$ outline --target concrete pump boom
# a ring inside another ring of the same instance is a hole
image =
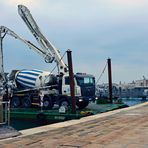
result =
[[[46,52],[45,54],[44,50],[43,50],[39,48],[29,41],[25,39],[24,39],[15,33],[13,32],[15,31],[13,31],[8,28],[4,26],[0,26],[0,30],[1,36],[3,34],[12,36],[13,37],[16,39],[17,39],[21,41],[27,45],[28,45],[30,49],[32,49],[45,59],[45,61],[49,61],[47,60],[50,59],[51,56],[49,55],[51,54]]]
[[[2,46],[3,40],[5,36],[5,35],[9,35],[15,38],[16,39],[20,40],[21,41],[26,44],[29,48],[33,50],[43,57],[45,60],[45,61],[49,59],[50,57],[50,55],[44,52],[45,51],[39,48],[29,41],[24,39],[18,35],[8,28],[4,26],[0,26],[0,83],[1,83],[0,85],[2,85],[2,83],[6,82],[6,77],[4,72],[3,61],[3,48]]]
[[[49,53],[50,50],[51,57],[48,60],[49,63],[52,63],[53,59],[55,61],[58,67],[59,72],[64,73],[68,72],[67,71],[67,67],[62,58],[60,54],[60,51],[53,46],[51,42],[47,40],[43,34],[41,32],[37,24],[33,18],[29,10],[26,6],[20,5],[18,5],[18,12],[21,17],[33,35],[45,53]]]

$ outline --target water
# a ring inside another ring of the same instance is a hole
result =
[[[143,103],[148,101],[148,99],[145,100],[141,98],[130,98],[126,99],[128,98],[123,98],[122,100],[124,104],[129,105],[127,106],[131,106]]]

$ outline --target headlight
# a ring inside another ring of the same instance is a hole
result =
[[[79,99],[79,102],[82,102],[83,100],[84,99]]]
[[[95,100],[98,100],[100,98],[96,97]]]

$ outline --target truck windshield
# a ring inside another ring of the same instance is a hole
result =
[[[84,86],[85,85],[90,86],[95,85],[95,81],[94,77],[76,77],[77,83],[79,86]]]

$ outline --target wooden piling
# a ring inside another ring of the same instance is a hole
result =
[[[74,77],[73,70],[72,57],[71,52],[73,51],[69,50],[67,52],[68,65],[69,71],[70,87],[72,102],[72,112],[75,113],[76,113],[76,102],[75,93],[75,89],[74,86],[75,88],[74,83]]]
[[[109,95],[110,103],[114,102],[112,100],[112,74],[111,63],[111,59],[109,58],[107,59],[108,63],[108,76],[109,90]]]

